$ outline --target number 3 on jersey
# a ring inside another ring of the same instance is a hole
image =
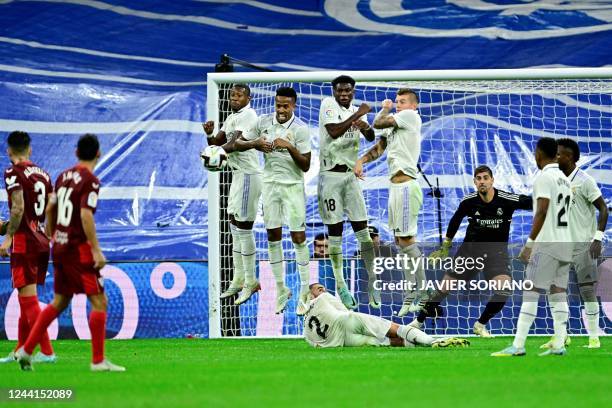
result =
[[[39,217],[44,213],[46,206],[46,188],[44,183],[38,180],[34,185],[34,189],[35,193],[38,193],[37,197],[37,201],[34,206],[35,215]]]
[[[73,210],[73,205],[70,200],[70,196],[74,188],[61,187],[57,192],[58,204],[58,216],[57,223],[65,227],[69,227],[72,216]]]

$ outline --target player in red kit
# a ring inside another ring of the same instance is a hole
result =
[[[20,316],[18,324],[18,342],[16,350],[23,345],[40,312],[36,285],[44,284],[49,258],[49,240],[44,231],[45,207],[52,192],[52,184],[49,176],[45,171],[29,160],[31,154],[30,137],[26,132],[16,131],[10,133],[7,140],[8,148],[7,152],[12,164],[4,173],[10,216],[8,223],[4,224],[2,230],[6,230],[6,237],[0,248],[0,255],[5,257],[10,255],[10,262],[13,287],[17,289],[20,308]],[[41,350],[34,358],[35,362],[54,363],[56,359],[46,329],[39,338]],[[3,363],[16,361],[14,351],[0,361]]]
[[[99,143],[96,135],[86,134],[79,139],[76,153],[79,160],[77,165],[61,173],[55,184],[55,193],[47,208],[47,231],[53,238],[53,254],[55,285],[55,296],[51,304],[42,311],[23,347],[17,351],[17,358],[23,370],[32,370],[31,354],[40,337],[49,325],[68,305],[74,294],[83,293],[87,295],[92,307],[89,319],[92,347],[91,371],[125,371],[125,367],[117,366],[104,358],[104,351],[107,299],[104,292],[100,271],[107,262],[99,246],[95,228],[94,215],[97,205],[100,182],[92,172],[100,156]]]

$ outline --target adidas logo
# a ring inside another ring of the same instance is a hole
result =
[[[479,211],[476,211],[475,214],[476,215],[480,216],[480,215]]]

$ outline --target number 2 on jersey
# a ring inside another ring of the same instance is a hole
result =
[[[557,204],[562,204],[557,216],[557,227],[567,227],[568,225],[566,214],[568,213],[570,204],[570,196],[564,196],[562,193],[558,195]]]
[[[324,339],[327,337],[327,332],[329,328],[329,325],[325,324],[322,329],[319,319],[315,316],[311,316],[308,322],[308,326],[312,331],[313,327],[313,326],[317,326],[315,330],[318,336]]]
[[[73,210],[73,205],[70,200],[70,196],[74,188],[61,187],[57,192],[58,206],[58,214],[57,223],[65,227],[69,227],[72,216]]]

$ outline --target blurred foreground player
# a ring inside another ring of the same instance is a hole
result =
[[[53,236],[53,257],[55,272],[55,295],[53,300],[39,316],[24,346],[17,351],[17,358],[23,370],[32,370],[31,353],[50,323],[68,306],[74,294],[85,293],[91,303],[92,309],[89,319],[92,347],[91,371],[125,371],[124,367],[113,364],[104,357],[107,300],[103,287],[103,280],[99,271],[106,264],[106,260],[100,248],[96,233],[94,215],[97,205],[100,182],[92,172],[100,156],[99,143],[96,135],[86,134],[79,139],[76,154],[79,160],[77,165],[61,173],[55,184],[55,194],[47,207],[47,232]]]
[[[44,231],[45,207],[52,192],[50,176],[42,169],[30,161],[31,152],[30,137],[27,132],[15,131],[10,133],[7,140],[8,148],[7,152],[12,164],[4,173],[10,216],[8,223],[3,225],[2,232],[6,232],[6,237],[0,248],[0,256],[8,257],[10,248],[10,261],[13,287],[17,289],[20,308],[20,316],[18,324],[18,342],[15,351],[23,345],[40,312],[36,285],[44,284],[48,267],[49,253],[49,240]],[[46,331],[40,337],[41,351],[33,358],[36,363],[54,363],[56,359]],[[15,362],[15,354],[13,350],[6,358],[0,359],[1,363]]]
[[[525,344],[527,335],[537,315],[539,297],[541,293],[546,293],[553,321],[554,333],[552,347],[539,356],[562,355],[566,353],[564,342],[567,335],[567,325],[569,310],[566,292],[572,255],[570,205],[572,194],[569,180],[559,168],[557,161],[557,140],[545,137],[538,141],[535,154],[536,164],[541,171],[536,177],[533,187],[533,200],[534,214],[532,227],[528,239],[519,256],[522,262],[527,263],[526,278],[533,283],[533,289],[524,291],[515,337],[512,345],[501,351],[490,354],[495,357],[522,356],[526,355]]]
[[[316,283],[309,286],[312,299],[309,303],[304,322],[304,333],[306,341],[314,347],[342,347],[377,346],[402,346],[407,347],[422,346],[438,348],[449,347],[469,347],[469,341],[458,338],[451,338],[435,339],[415,327],[409,326],[401,326],[388,320],[375,316],[348,310],[340,300],[328,293],[323,285]]]
[[[595,285],[598,279],[597,259],[601,256],[603,238],[608,218],[608,209],[595,180],[576,165],[580,157],[580,150],[578,144],[572,139],[564,138],[558,140],[558,157],[559,167],[570,180],[573,195],[572,208],[570,215],[570,231],[574,246],[572,263],[576,273],[577,281],[581,297],[584,303],[587,329],[589,336],[588,348],[600,348],[600,341],[598,336],[599,326],[599,305],[595,292]],[[552,347],[553,341],[551,340],[540,347],[547,348]],[[599,212],[599,217],[594,216],[596,207]],[[567,337],[565,345],[569,344],[569,337]]]

